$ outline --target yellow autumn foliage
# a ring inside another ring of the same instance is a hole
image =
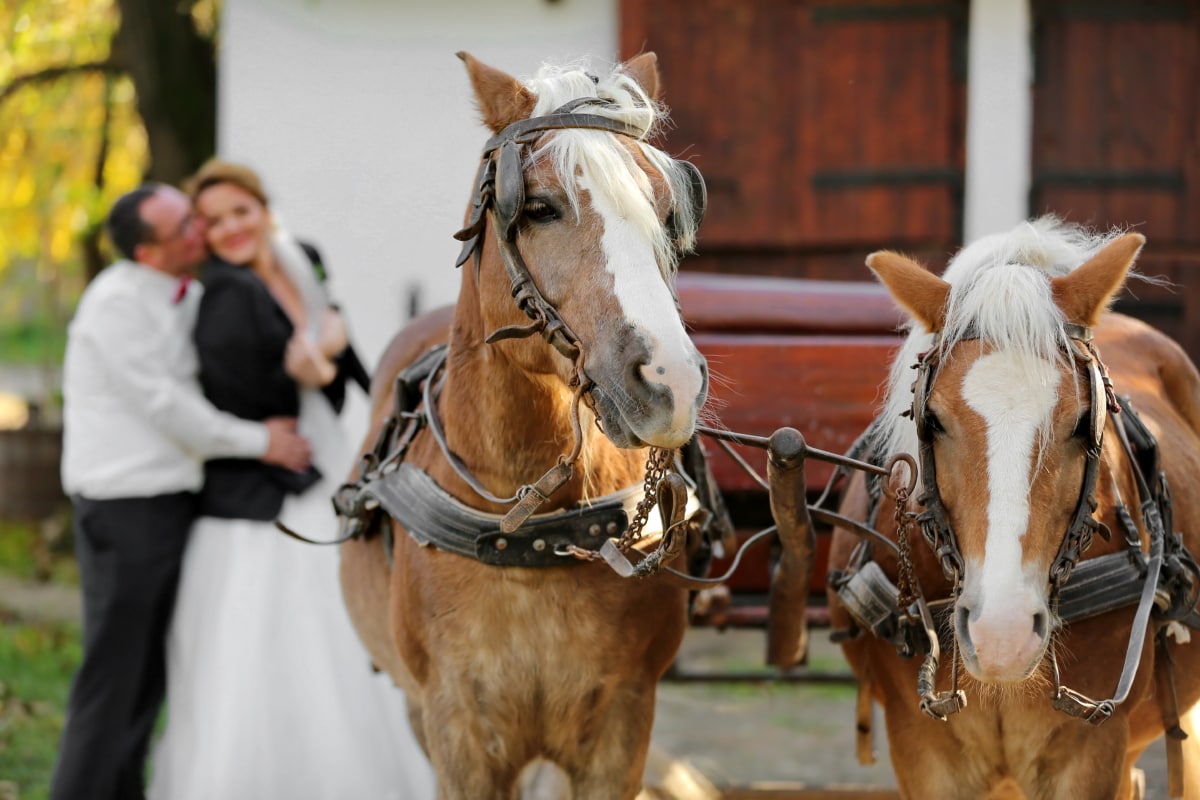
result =
[[[0,105],[0,287],[16,265],[33,265],[39,280],[80,273],[80,241],[91,227],[101,222],[106,205],[139,182],[147,159],[146,137],[136,108],[136,97],[129,79],[80,71],[53,80],[27,83],[9,94]],[[10,0],[0,4],[0,39],[8,43],[0,52],[0,87],[7,87],[13,80],[51,68],[105,60],[120,17],[113,0]],[[107,116],[109,142],[103,165],[98,162]],[[103,170],[103,190],[97,190],[97,170]]]
[[[129,77],[77,70],[52,80],[27,82],[0,99],[0,321],[47,313],[56,318],[69,311],[83,286],[82,242],[103,220],[108,208],[117,197],[140,183],[149,160],[148,140],[137,109],[136,91]],[[0,0],[0,92],[22,77],[53,68],[100,62],[107,58],[120,19],[116,0]],[[211,35],[217,27],[221,0],[199,0],[191,11],[198,30]],[[106,132],[107,148],[101,149]]]

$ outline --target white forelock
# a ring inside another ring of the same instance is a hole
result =
[[[1023,223],[1007,233],[988,235],[964,247],[950,262],[942,276],[951,285],[944,327],[938,341],[939,356],[964,339],[978,339],[1015,354],[1022,363],[1033,364],[1063,359],[1067,344],[1061,312],[1053,301],[1049,279],[1070,273],[1123,231],[1098,234],[1048,215]],[[932,337],[910,323],[910,332],[892,364],[875,447],[885,453],[916,453],[918,446],[914,421],[900,415],[912,405],[913,366],[919,355],[930,347]],[[1024,379],[1037,383],[1046,379],[1040,369],[1031,369]]]

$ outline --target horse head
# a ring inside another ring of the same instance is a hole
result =
[[[1096,476],[1108,406],[1103,367],[1090,341],[1090,331],[1121,287],[1144,239],[1138,234],[1097,237],[1045,217],[1006,234],[985,238],[962,250],[940,278],[903,256],[888,251],[872,254],[867,264],[912,319],[913,328],[893,367],[888,402],[888,447],[921,454],[923,526],[940,526],[957,546],[957,559],[942,560],[958,588],[952,623],[963,665],[974,678],[989,683],[1019,683],[1034,675],[1058,626],[1053,598],[1064,569],[1068,572],[1098,524],[1094,520]]]
[[[462,52],[484,124],[495,134],[486,146],[466,227],[458,236],[466,242],[459,264],[475,261],[464,277],[459,309],[470,308],[471,318],[455,322],[461,346],[478,351],[486,339],[495,354],[535,382],[569,395],[569,387],[580,387],[609,439],[619,447],[679,447],[691,437],[707,392],[707,366],[682,325],[673,286],[678,257],[694,247],[696,228],[704,206],[703,183],[693,165],[672,158],[648,143],[663,115],[654,98],[658,90],[657,60],[652,53],[636,57],[602,78],[578,69],[546,68],[527,84]],[[538,332],[553,348],[531,336]]]

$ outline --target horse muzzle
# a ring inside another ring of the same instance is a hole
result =
[[[618,447],[631,448],[648,446],[674,450],[686,443],[694,434],[699,412],[707,397],[708,373],[706,360],[688,341],[688,352],[670,360],[651,357],[649,349],[639,337],[632,337],[633,344],[627,347],[624,367],[617,375],[601,366],[586,369],[594,384],[591,390],[594,408],[609,439]]]
[[[963,664],[969,673],[979,681],[989,683],[1019,683],[1025,681],[1036,671],[1046,652],[1050,639],[1051,629],[1049,612],[1044,606],[1031,610],[1010,609],[1003,613],[984,614],[977,613],[960,601],[955,610],[954,619],[955,632]]]

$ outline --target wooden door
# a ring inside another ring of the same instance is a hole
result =
[[[699,255],[685,260],[684,269],[831,279],[868,280],[863,257],[879,247],[901,248],[941,267],[960,241],[963,166],[966,3],[901,0],[842,2],[803,0],[621,0],[620,31],[622,58],[653,49],[658,54],[673,125],[664,138],[667,149],[698,164],[706,178],[711,204],[701,232]]]
[[[1115,226],[1142,231],[1149,241],[1138,262],[1141,273],[1167,278],[1174,286],[1156,286],[1133,282],[1116,307],[1149,321],[1181,341],[1194,360],[1200,359],[1200,1],[1188,0],[1073,2],[1069,0],[1034,0],[1035,83],[1031,214],[1048,212],[1104,230]]]

